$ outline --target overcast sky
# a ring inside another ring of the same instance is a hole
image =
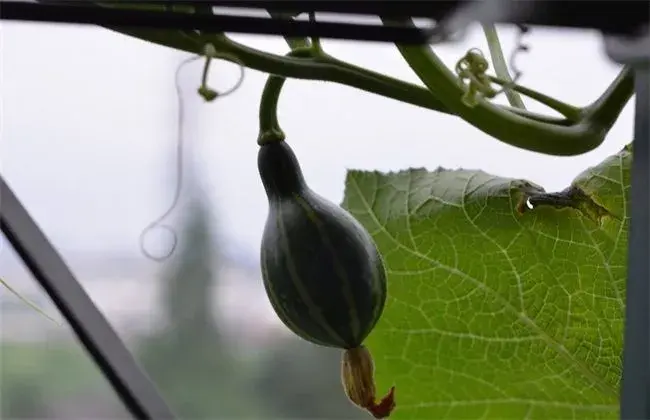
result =
[[[2,105],[1,172],[52,240],[64,253],[137,254],[140,231],[167,208],[172,192],[176,130],[175,68],[188,55],[99,28],[2,22],[0,52]],[[342,200],[344,176],[348,168],[398,170],[413,167],[477,168],[501,176],[525,178],[554,191],[566,187],[577,173],[616,152],[632,138],[633,102],[627,108],[603,145],[594,152],[571,158],[550,157],[517,149],[498,142],[459,119],[331,83],[290,80],[282,95],[279,111],[281,123],[313,189],[337,203]],[[185,68],[186,138],[207,196],[216,209],[215,218],[231,249],[256,257],[268,206],[256,167],[258,101],[266,75],[247,69],[244,83],[237,93],[207,105],[193,93],[200,80],[202,61]],[[520,83],[573,104],[584,105],[596,98],[617,74],[618,67],[607,60],[598,33],[534,29],[527,38],[532,50],[517,61],[525,73]],[[391,44],[324,41],[325,50],[339,58],[413,82],[419,82]],[[475,27],[463,43],[434,48],[450,67],[468,48],[479,47],[488,53],[481,30]],[[215,63],[211,73],[212,86],[223,89],[235,82],[238,72],[233,64]],[[234,36],[239,41],[276,53],[285,53],[287,46],[280,37]],[[507,27],[500,32],[506,55],[513,47],[515,32]]]

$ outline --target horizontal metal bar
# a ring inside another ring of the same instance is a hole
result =
[[[582,28],[595,29],[608,34],[631,34],[650,21],[650,15],[648,11],[649,4],[647,0],[603,0],[586,2],[582,0],[531,0],[532,8],[530,14],[523,16],[521,20],[515,23],[572,28]],[[502,3],[510,3],[512,7],[516,7],[520,3],[525,3],[529,1],[513,0],[508,0]]]
[[[442,20],[460,6],[484,9],[493,5],[501,11],[494,22],[595,29],[611,34],[629,34],[649,22],[648,1],[630,0],[603,0],[587,4],[582,0],[524,0],[426,1],[288,1],[263,1],[227,0],[203,2],[187,1],[167,1],[167,4],[210,4],[225,7],[264,9],[281,12],[300,10],[355,14],[426,17]],[[56,5],[43,2],[39,4],[5,0],[0,3],[0,18],[8,20],[117,26],[146,27],[165,29],[194,29],[210,31],[292,36],[320,36],[326,38],[405,43],[422,43],[422,33],[415,29],[327,22],[296,22],[227,15],[194,15],[136,10],[119,10],[85,6],[82,0],[70,1],[56,1]],[[526,9],[526,13],[518,14],[511,11]],[[484,21],[478,14],[475,21]],[[157,4],[165,3],[157,0]]]
[[[79,24],[91,24],[116,27],[143,27],[155,29],[173,29],[200,30],[208,32],[225,32],[290,36],[294,37],[317,36],[325,38],[383,42],[396,42],[404,44],[421,44],[426,42],[427,38],[420,29],[405,27],[387,27],[380,25],[364,25],[345,23],[295,21],[243,16],[190,14],[177,12],[161,12],[142,10],[126,10],[84,5],[73,6],[65,5],[37,4],[13,1],[3,1],[0,6],[0,20]]]
[[[147,420],[158,420],[173,419],[174,416],[152,383],[138,365],[121,340],[84,290],[64,261],[31,217],[2,177],[0,175],[0,228],[29,270],[47,293],[73,330],[79,340],[96,363],[128,410],[138,419]]]
[[[425,17],[435,19],[442,19],[451,11],[461,4],[483,1],[479,0],[391,1],[386,0],[376,1],[325,1],[303,0],[276,0],[272,1],[266,0],[108,0],[101,3],[130,4],[143,3],[157,5],[179,4],[205,7],[208,6],[224,8],[268,10],[276,12],[321,12],[348,15],[370,15],[375,16],[382,15],[408,17]],[[81,0],[56,0],[56,4],[79,4]],[[49,2],[40,0],[44,3]]]
[[[626,315],[624,335],[623,367],[621,403],[621,419],[626,420],[650,419],[650,233],[650,72],[648,60],[644,65],[638,65],[635,74],[636,103],[635,118],[635,131],[633,143],[633,158],[631,176],[631,218],[629,230],[628,255],[628,274],[626,294]]]

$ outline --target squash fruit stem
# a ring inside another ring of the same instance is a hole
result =
[[[277,116],[277,107],[280,93],[287,78],[277,75],[269,76],[263,90],[259,110],[259,131],[257,143],[261,146],[262,145],[285,140],[285,135],[279,124]],[[294,57],[307,58],[312,56],[313,52],[311,47],[302,47],[292,51],[286,55],[289,57]]]
[[[345,350],[342,358],[341,375],[342,381],[347,397],[356,405],[366,410],[377,419],[382,419],[388,417],[395,407],[394,385],[389,391],[377,404],[376,399],[376,390],[374,380],[374,365],[372,357],[369,351],[365,346],[362,345],[355,348]]]

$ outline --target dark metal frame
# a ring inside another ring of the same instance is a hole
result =
[[[170,419],[174,418],[166,404],[148,378],[142,374],[133,357],[80,284],[54,247],[48,240],[5,181],[0,176],[0,227],[24,263],[41,285],[70,325],[78,339],[89,353],[120,397],[127,408],[137,419]]]
[[[214,31],[301,36],[318,35],[322,37],[408,43],[421,43],[461,28],[472,21],[521,23],[597,29],[609,36],[605,40],[606,49],[611,59],[635,66],[636,101],[635,132],[633,143],[632,195],[622,381],[620,419],[631,420],[650,419],[650,91],[648,1],[597,1],[586,4],[582,1],[533,0],[427,1],[412,2],[364,1],[329,2],[311,1],[212,1],[214,5],[288,10],[319,11],[375,15],[385,14],[434,18],[440,22],[433,31],[410,28],[389,28],[350,24],[295,22],[225,15],[194,16],[178,13],[142,12],[85,7],[80,0],[42,4],[8,1],[0,1],[0,19],[7,20],[210,30]],[[29,269],[70,324],[78,338],[96,362],[130,412],[138,419],[172,419],[173,414],[112,328],[85,292],[54,247],[50,243],[4,180],[0,176],[0,227]],[[589,7],[589,13],[582,13],[583,7]]]

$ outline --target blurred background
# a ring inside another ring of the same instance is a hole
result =
[[[0,171],[71,267],[82,284],[182,419],[363,419],[369,416],[348,404],[339,381],[340,351],[313,346],[289,334],[273,313],[262,288],[258,257],[268,204],[256,168],[258,101],[266,75],[247,69],[243,85],[233,94],[206,105],[195,92],[201,80],[202,60],[183,67],[181,74],[182,99],[186,117],[182,128],[186,152],[182,200],[168,221],[177,232],[179,243],[172,257],[161,264],[144,257],[138,244],[143,229],[166,210],[174,194],[178,100],[174,83],[175,68],[189,55],[99,28],[3,22],[0,26],[0,76],[1,108]],[[528,179],[550,190],[564,189],[579,172],[616,152],[632,139],[633,100],[627,107],[605,143],[598,150],[573,158],[550,157],[520,150],[495,141],[461,120],[331,83],[291,80],[286,85],[279,106],[280,121],[313,189],[336,203],[342,200],[346,169],[398,170],[410,167],[482,169],[495,175]],[[0,417],[4,419],[127,419],[128,414],[46,296],[26,270],[4,237],[0,237],[0,277],[63,325],[51,322],[0,286]],[[606,59],[599,36],[596,32],[535,29],[525,39],[532,49],[517,61],[524,73],[520,83],[575,105],[586,105],[599,96],[620,69]],[[393,45],[324,40],[324,47],[333,56],[419,84]],[[473,27],[461,43],[434,47],[450,67],[472,46],[489,53],[480,27]],[[237,82],[238,70],[233,64],[214,62],[210,75],[210,86],[222,91]],[[282,38],[234,35],[235,40],[280,55],[288,50]],[[145,235],[145,245],[152,254],[165,254],[171,246],[170,233],[160,228]],[[514,48],[515,29],[499,27],[505,56]],[[528,101],[529,109],[548,112],[544,107]]]

